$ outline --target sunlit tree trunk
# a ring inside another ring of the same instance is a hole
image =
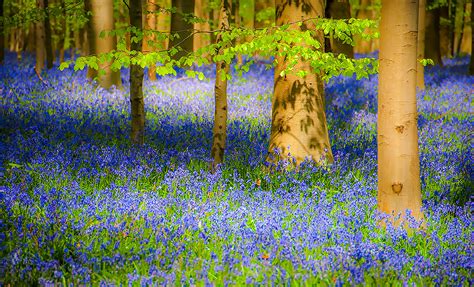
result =
[[[364,40],[357,36],[355,37],[356,43],[356,44],[354,48],[356,53],[364,53],[362,54],[370,53],[372,44],[371,45],[371,40]],[[357,18],[362,19],[371,19],[372,15],[371,9],[370,11],[368,7],[372,4],[370,0],[361,0],[359,9],[360,9],[357,14]]]
[[[157,26],[157,6],[153,0],[146,0],[146,10],[145,17],[146,15],[145,28],[145,34],[142,45],[143,53],[147,53],[155,51],[156,34],[154,32]],[[156,74],[156,66],[157,65],[153,64],[148,67],[148,76],[151,81],[155,81],[157,79]]]
[[[185,21],[183,14],[190,14],[194,13],[194,1],[184,0],[172,0],[172,6],[176,8],[177,12],[172,14],[171,19],[171,32],[173,35],[178,34],[179,37],[174,37],[170,44],[170,48],[177,48],[179,49],[178,53],[173,56],[174,59],[178,59],[184,56],[193,51],[193,24]]]
[[[163,9],[161,9],[160,13],[158,14],[157,21],[157,30],[168,35],[170,31],[171,21],[171,15]],[[168,49],[169,45],[169,38],[167,37],[162,41],[160,41],[160,49],[165,50],[163,49]],[[171,7],[171,1],[169,0],[163,0],[161,1],[162,5],[162,8],[169,8]]]
[[[417,49],[417,87],[423,90],[425,89],[424,72],[424,67],[419,60],[424,59],[425,41],[425,24],[426,4],[426,0],[419,0],[418,28]]]
[[[90,20],[92,25],[92,32],[90,38],[88,35],[90,47],[94,47],[95,51],[88,50],[90,54],[100,55],[110,52],[116,48],[116,40],[115,36],[106,35],[105,37],[100,37],[100,33],[103,32],[107,33],[114,29],[113,0],[85,0],[90,2],[92,14]],[[99,75],[98,81],[101,86],[105,88],[109,88],[113,85],[120,86],[121,84],[120,73],[117,71],[112,71],[111,66],[111,62],[100,63],[99,68],[105,71],[105,75]]]
[[[45,38],[44,21],[39,21],[37,22],[36,23],[36,45],[35,43],[36,50],[35,57],[36,55],[36,60],[35,69],[38,74],[40,74],[44,68],[45,62],[46,53],[45,48]],[[40,11],[44,9],[44,1],[42,0],[37,0],[37,6]]]
[[[382,11],[380,27],[381,39],[380,38],[378,108],[377,138],[378,144],[378,209],[383,213],[396,215],[400,213],[404,216],[408,208],[416,219],[421,219],[420,165],[419,160],[417,126],[416,87],[418,1],[410,0],[382,0]],[[396,225],[400,221],[395,221]]]
[[[241,27],[243,22],[242,20],[240,8],[240,2],[241,1],[237,0],[235,4],[234,6],[233,4],[234,23],[237,28]],[[242,55],[238,53],[237,58],[237,65],[240,66],[242,65],[243,61]],[[240,42],[240,40],[238,39],[236,39],[235,43],[237,46]]]
[[[4,33],[5,29],[3,23],[4,22],[0,22],[0,64],[3,64],[4,60],[5,38],[4,40],[5,31]],[[2,0],[0,0],[0,17],[4,18],[3,17],[4,15],[4,11],[3,7],[4,5],[4,1]]]
[[[274,75],[274,93],[272,101],[272,122],[270,143],[269,147],[270,161],[289,158],[288,153],[295,158],[298,164],[308,158],[321,163],[334,161],[329,141],[327,124],[324,108],[324,92],[321,78],[318,74],[311,72],[311,68],[309,63],[302,61],[295,66],[294,71],[302,70],[310,72],[303,78],[291,73],[283,77],[279,74],[286,68],[287,63],[283,57],[277,56],[277,64]],[[276,24],[281,25],[301,21],[302,19],[324,17],[324,1],[301,2],[288,0],[276,0]],[[289,29],[315,30],[314,24],[308,21],[306,25],[291,24]],[[324,45],[323,32],[317,31],[317,40]],[[275,158],[274,150],[280,150],[280,158]]]
[[[439,8],[435,9],[425,11],[425,43],[430,43],[429,45],[425,45],[425,58],[432,59],[436,65],[442,65],[441,51],[440,44],[440,37],[439,39],[440,33],[439,12]]]
[[[196,17],[206,20],[206,22],[201,22],[193,24],[196,31],[210,31],[209,16],[209,11],[205,10],[209,3],[207,0],[196,0],[194,10]],[[193,36],[193,46],[194,52],[201,48],[210,45],[210,33],[204,33],[196,32]]]
[[[348,0],[328,0],[326,10],[328,15],[327,16],[333,19],[351,19],[350,6]],[[344,54],[350,58],[354,58],[354,49],[352,45],[343,43],[344,42],[331,36],[330,42],[331,52],[338,54]]]
[[[454,20],[454,28],[453,51],[453,55],[458,55],[462,37],[463,26],[464,14],[464,8],[465,0],[458,0],[454,3],[456,3],[455,13]]]
[[[145,113],[144,109],[143,88],[143,80],[144,70],[140,65],[132,64],[130,70],[130,91],[131,113],[132,118],[131,123],[131,141],[135,144],[143,144],[144,140]],[[131,0],[129,13],[130,17],[130,25],[138,30],[142,30],[142,4],[141,0]],[[131,41],[131,51],[141,51],[142,47],[142,40]]]
[[[44,0],[45,14],[44,22],[45,32],[45,40],[46,60],[46,65],[48,69],[51,69],[53,66],[54,57],[53,53],[52,40],[52,34],[50,21],[49,12],[49,7],[48,0]]]
[[[470,12],[472,5],[472,3],[465,3],[465,9],[463,25],[463,29],[462,33],[461,42],[459,50],[461,54],[471,54],[471,49],[472,49],[471,45],[472,39],[472,24],[471,19],[473,19],[472,15]]]
[[[227,135],[227,79],[225,75],[229,72],[229,64],[223,61],[218,61],[216,65],[215,94],[215,111],[214,116],[213,139],[211,150],[211,157],[213,161],[212,163],[211,170],[214,171],[217,165],[223,162],[225,148]],[[231,14],[232,0],[223,0],[221,3],[219,27],[219,30],[223,31],[228,29],[230,24],[229,23]],[[216,39],[217,43],[221,43],[222,39],[220,32]],[[222,46],[219,51],[221,55],[226,46]]]

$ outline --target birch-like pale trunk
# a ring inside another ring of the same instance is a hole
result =
[[[216,166],[222,163],[223,161],[227,135],[227,78],[223,74],[229,74],[229,64],[223,61],[218,61],[216,65],[215,94],[215,111],[214,116],[213,139],[211,150],[211,156],[212,160],[211,167],[211,171],[215,171]],[[232,0],[222,0],[219,19],[219,30],[222,31],[228,30],[230,25],[229,20],[231,13]],[[222,41],[222,35],[220,32],[217,36],[216,42],[219,43]],[[218,52],[221,55],[226,46],[222,46]]]
[[[378,208],[382,213],[405,216],[407,209],[411,211],[411,215],[418,219],[422,219],[421,207],[420,170],[417,128],[416,86],[417,46],[418,0],[402,0],[398,1],[382,0],[382,5],[380,29],[381,37],[380,42],[379,69],[378,112],[377,132],[378,152]],[[401,221],[393,221],[397,226]]]
[[[322,80],[319,75],[311,71],[310,63],[301,61],[294,67],[294,71],[302,70],[310,72],[303,78],[291,73],[282,77],[280,73],[286,68],[287,63],[282,56],[276,56],[277,64],[274,75],[274,92],[272,102],[272,118],[271,135],[269,149],[269,161],[277,161],[283,159],[294,158],[298,164],[307,158],[319,163],[333,163],[333,157],[329,141],[328,130],[324,106],[324,92]],[[309,18],[324,17],[324,1],[304,1],[276,0],[276,25],[282,25],[299,21]],[[303,25],[291,24],[289,29],[304,29],[315,30],[314,23],[308,21]],[[322,31],[318,31],[316,37],[324,48],[324,40]],[[278,157],[273,153],[278,149],[280,153]]]
[[[133,63],[130,67],[130,91],[131,113],[131,140],[133,144],[141,145],[144,141],[145,115],[143,93],[143,83],[144,69],[139,65]],[[142,30],[142,0],[130,0],[129,5],[129,11],[130,25],[138,30]],[[131,42],[131,50],[136,52],[141,51],[142,47],[142,40],[140,40]]]

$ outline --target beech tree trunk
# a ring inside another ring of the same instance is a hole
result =
[[[420,168],[418,146],[416,94],[417,36],[418,1],[410,0],[382,0],[380,31],[381,35],[379,61],[378,122],[377,135],[378,147],[378,209],[384,213],[394,215],[402,214],[402,220],[407,209],[411,211],[411,215],[418,220],[422,219],[421,206],[420,175]],[[401,221],[393,221],[397,226]]]
[[[448,21],[450,21],[449,12],[449,8],[448,6],[444,6],[439,8],[440,14],[439,13],[440,19],[440,48],[441,56],[444,57],[452,57],[452,41],[451,43],[452,37],[449,35],[451,35],[450,30],[452,30],[450,26]]]
[[[107,34],[106,37],[100,37],[100,33],[103,31],[107,33],[114,29],[113,0],[88,0],[84,1],[89,3],[92,14],[89,21],[91,25],[87,31],[89,43],[89,54],[99,56],[102,54],[108,53],[116,48],[116,38]],[[112,71],[110,62],[99,63],[99,68],[106,73],[98,76],[98,84],[105,88],[110,88],[112,85],[121,86],[120,71]],[[95,71],[90,73],[97,75]]]
[[[469,54],[471,54],[472,44],[471,46],[472,38],[472,24],[471,19],[473,19],[470,12],[471,11],[472,3],[465,3],[465,10],[464,17],[462,34],[461,41],[459,49],[459,52],[464,55]]]
[[[205,0],[195,0],[195,4],[194,11],[196,17],[207,20],[204,22],[194,23],[194,28],[196,32],[193,36],[193,50],[196,51],[201,48],[208,46],[211,42],[210,33],[201,33],[197,31],[209,31],[211,30],[209,22],[209,11],[206,10],[209,3]]]
[[[88,13],[92,13],[92,0],[84,0],[84,5],[86,13],[88,20],[85,27],[83,35],[83,47],[87,47],[87,52],[84,48],[82,49],[83,55],[97,55],[96,49],[96,45],[94,35],[94,23],[92,17],[93,16]],[[98,71],[92,68],[88,67],[87,74],[87,78],[92,80],[96,78],[98,74]]]
[[[227,135],[227,79],[225,74],[229,73],[229,65],[224,61],[218,61],[216,65],[215,94],[215,111],[214,116],[213,139],[211,150],[211,157],[213,161],[211,167],[211,171],[215,171],[216,166],[222,163],[223,161]],[[219,26],[219,30],[222,31],[229,29],[230,23],[229,25],[231,14],[232,0],[223,0],[221,3]],[[221,43],[223,34],[219,33],[216,40],[217,43]],[[221,47],[218,54],[222,54],[225,47]]]
[[[3,64],[4,60],[5,38],[4,40],[5,31],[4,33],[5,30],[3,22],[4,21],[0,22],[0,64]],[[0,0],[0,17],[2,17],[3,19],[4,14],[4,10],[3,8],[4,4],[4,0]]]
[[[329,0],[326,9],[328,18],[337,19],[351,19],[350,6],[348,0]],[[354,58],[354,49],[352,45],[343,43],[344,42],[331,36],[330,41],[330,48],[332,53],[339,54],[344,54],[350,58]]]
[[[465,0],[457,0],[456,3],[455,13],[454,18],[454,33],[453,38],[454,36],[453,43],[453,55],[458,55],[460,48],[461,41],[462,37],[464,17],[464,6]]]
[[[45,40],[46,60],[46,64],[48,69],[51,69],[53,66],[54,59],[52,43],[52,36],[50,20],[49,15],[49,6],[48,1],[50,0],[44,0],[45,16],[44,20],[45,34]]]
[[[155,46],[156,39],[156,35],[154,31],[157,27],[157,7],[153,0],[146,0],[146,11],[145,15],[146,17],[145,26],[144,37],[142,47],[143,53],[147,53],[156,51]],[[148,76],[151,81],[156,81],[157,77],[156,76],[156,65],[153,64],[148,67]]]
[[[277,56],[277,63],[274,76],[274,93],[272,101],[272,123],[269,150],[269,161],[277,161],[282,159],[295,158],[297,165],[308,158],[319,163],[333,163],[333,157],[329,141],[327,124],[324,108],[324,92],[322,80],[319,75],[311,71],[311,67],[309,63],[301,61],[295,66],[294,71],[302,70],[310,72],[303,78],[291,73],[283,77],[279,74],[284,70],[287,64],[282,56]],[[276,24],[280,25],[297,22],[309,18],[324,17],[324,1],[320,0],[311,2],[286,0],[276,0]],[[291,24],[288,29],[315,30],[314,24],[308,21],[306,25]],[[324,45],[324,39],[321,31],[315,31],[317,40]],[[275,150],[279,150],[279,155],[275,154]]]
[[[35,69],[38,74],[41,74],[42,70],[44,69],[46,53],[45,48],[45,34],[44,21],[39,21],[37,22],[36,23],[36,43],[35,48],[36,46],[36,54],[35,52],[36,60]],[[42,0],[37,0],[37,4],[38,10],[43,10],[44,8],[44,1]]]
[[[144,70],[140,65],[132,64],[130,68],[130,91],[131,113],[132,118],[131,121],[131,140],[133,144],[143,144],[144,140],[145,115],[143,93],[143,82]],[[131,27],[134,27],[140,31],[142,30],[142,4],[141,0],[131,0],[129,12]],[[131,51],[140,51],[142,47],[142,40],[131,42]]]
[[[172,0],[172,6],[176,8],[177,12],[171,15],[171,35],[178,35],[178,37],[173,37],[173,39],[170,43],[170,48],[177,48],[178,52],[173,56],[173,59],[177,60],[184,56],[193,51],[193,24],[185,21],[183,15],[184,14],[190,14],[194,13],[194,1],[184,0]]]
[[[359,36],[355,36],[356,44],[354,48],[357,53],[367,54],[368,53],[372,52],[372,40],[364,40]],[[372,17],[372,11],[368,9],[371,4],[371,0],[361,0],[360,3],[360,9],[357,14],[357,18],[362,19],[371,19]],[[366,31],[368,31],[367,28]]]
[[[425,43],[430,43],[429,45],[425,45],[425,58],[432,59],[436,65],[443,65],[441,56],[440,39],[440,35],[439,8],[434,9],[425,11]]]
[[[426,0],[419,0],[418,28],[417,49],[417,87],[422,90],[426,89],[425,88],[424,73],[424,67],[419,60],[424,59],[425,41],[425,24],[426,4]]]

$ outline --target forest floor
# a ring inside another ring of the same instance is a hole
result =
[[[155,82],[145,81],[144,89],[147,117],[145,146],[137,147],[129,145],[129,112],[128,83],[122,89],[103,90],[87,81],[84,72],[50,70],[39,79],[28,56],[19,65],[10,53],[4,66],[0,66],[0,92],[2,96],[0,118],[0,238],[1,246],[0,285],[38,284],[47,286],[88,284],[99,285],[232,285],[255,284],[261,285],[372,284],[474,285],[473,271],[472,184],[473,180],[472,149],[474,77],[467,76],[468,58],[447,59],[444,67],[426,67],[426,91],[418,92],[420,161],[425,229],[409,232],[404,229],[377,227],[381,217],[376,211],[376,114],[377,76],[361,80],[339,77],[326,84],[328,124],[335,163],[327,168],[305,164],[298,170],[285,170],[269,173],[264,166],[269,137],[273,72],[256,65],[242,78],[234,78],[229,87],[229,128],[225,163],[214,175],[208,172],[213,112],[213,69],[202,69],[212,78],[208,81],[173,76],[163,77]],[[128,77],[125,69],[122,74],[125,83]]]

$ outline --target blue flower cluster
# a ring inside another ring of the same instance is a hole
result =
[[[376,112],[377,76],[358,81],[354,78],[337,77],[326,85],[328,119],[335,164],[324,168],[305,163],[300,169],[269,173],[264,165],[269,137],[273,72],[256,65],[242,78],[234,78],[229,85],[229,132],[225,164],[213,174],[208,172],[209,151],[212,135],[213,82],[181,77],[163,77],[155,82],[145,81],[144,90],[147,117],[146,145],[139,147],[129,145],[129,102],[127,89],[102,90],[87,81],[84,72],[50,70],[39,81],[28,58],[18,65],[10,54],[0,72],[1,113],[0,174],[0,236],[2,284],[133,286],[178,285],[366,285],[473,285],[472,148],[471,134],[473,125],[472,101],[474,78],[466,76],[468,58],[449,59],[445,68],[426,68],[427,89],[418,93],[421,175],[426,228],[410,231],[389,226],[385,229],[378,227],[382,216],[376,212]]]

